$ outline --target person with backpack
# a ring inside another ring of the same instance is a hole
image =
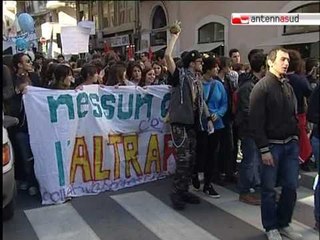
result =
[[[241,144],[241,148],[243,156],[239,169],[239,178],[238,185],[240,193],[239,200],[247,204],[258,205],[261,203],[259,195],[256,194],[257,188],[260,184],[260,158],[258,149],[251,135],[249,127],[249,110],[250,94],[254,86],[261,78],[265,76],[266,68],[266,55],[260,52],[253,55],[250,60],[251,72],[240,75],[241,80],[241,84],[236,92],[238,100],[235,121],[238,128]]]
[[[170,124],[172,140],[177,152],[176,163],[176,168],[173,181],[173,187],[170,196],[173,208],[180,210],[185,208],[186,203],[195,204],[201,203],[199,197],[189,192],[189,184],[190,184],[196,156],[196,132],[199,128],[203,128],[200,120],[203,116],[209,120],[207,121],[209,132],[213,127],[213,116],[210,116],[206,104],[203,99],[203,93],[201,81],[198,77],[198,73],[202,71],[202,64],[203,62],[201,54],[195,50],[188,52],[182,61],[184,66],[180,69],[175,63],[172,54],[174,46],[180,34],[180,30],[175,31],[171,31],[171,38],[166,49],[165,54],[169,75],[168,80],[168,84],[172,86],[171,91],[171,95],[168,112],[169,112],[168,120]]]
[[[192,181],[193,186],[196,190],[200,190],[200,182],[198,178],[198,173],[200,169],[201,165],[203,165],[204,177],[204,181],[203,192],[209,196],[215,198],[219,198],[220,196],[214,188],[212,183],[214,179],[218,179],[219,177],[217,151],[221,138],[221,132],[224,127],[224,124],[222,118],[226,112],[228,107],[228,101],[226,92],[224,86],[220,81],[213,79],[213,77],[217,76],[219,69],[217,59],[207,56],[209,57],[204,58],[202,81],[204,95],[204,99],[208,107],[209,112],[213,116],[214,132],[208,132],[207,128],[203,131],[197,131],[197,151],[196,166]],[[203,123],[205,127],[207,119],[202,119]]]

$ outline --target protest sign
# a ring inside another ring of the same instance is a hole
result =
[[[93,21],[89,21],[86,20],[78,22],[78,25],[79,27],[88,28],[90,29],[90,35],[95,35],[95,22]]]
[[[61,203],[72,197],[96,194],[110,190],[115,190],[158,179],[174,172],[175,167],[174,154],[169,127],[164,121],[168,108],[170,97],[168,86],[151,86],[146,89],[132,86],[102,88],[97,85],[84,86],[83,91],[65,90],[51,90],[33,87],[28,87],[27,93],[23,96],[28,124],[31,148],[34,156],[34,167],[36,176],[39,183],[43,204]]]
[[[91,30],[90,28],[84,28],[77,26],[63,26],[65,27],[61,27],[61,38],[62,50],[63,54],[74,54],[85,53],[89,52],[89,38]]]

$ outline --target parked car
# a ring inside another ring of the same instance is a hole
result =
[[[16,193],[16,187],[14,173],[14,155],[12,146],[9,138],[8,133],[6,128],[17,124],[17,119],[3,115],[3,128],[2,132],[3,138],[3,195],[2,193],[3,199],[3,220],[7,220],[13,217],[14,213],[14,209],[15,201],[14,201]]]

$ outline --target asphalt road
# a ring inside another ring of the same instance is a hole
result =
[[[221,199],[215,199],[208,197],[200,191],[195,193],[201,198],[201,205],[188,205],[184,211],[175,211],[171,206],[169,194],[172,179],[168,178],[128,188],[115,192],[107,192],[92,196],[86,196],[75,198],[65,204],[46,206],[41,205],[40,196],[31,197],[25,192],[19,191],[16,200],[16,209],[14,218],[3,223],[3,239],[8,240],[133,240],[150,240],[209,240],[213,239],[230,240],[258,240],[266,239],[260,220],[260,207],[248,205],[238,201],[238,196],[235,185],[224,187],[216,186],[216,190],[220,193]],[[314,225],[313,208],[313,192],[309,186],[301,186],[298,191],[298,201],[296,205],[292,226],[303,235],[305,240],[314,240],[319,239],[319,234],[312,229]]]

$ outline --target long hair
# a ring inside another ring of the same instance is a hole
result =
[[[142,72],[142,75],[141,80],[138,85],[142,87],[146,85],[146,77],[148,72],[152,70],[153,70],[153,68],[148,66],[144,68]]]
[[[92,64],[85,64],[82,68],[80,72],[80,84],[86,81],[88,77],[93,77],[97,72],[97,67]]]
[[[21,64],[21,60],[23,56],[28,56],[30,58],[27,54],[23,53],[18,53],[14,55],[13,54],[12,60],[12,64],[13,70],[16,74],[17,73],[19,68],[18,65],[20,62]]]
[[[64,89],[68,87],[68,86],[65,85],[64,80],[65,78],[71,74],[73,75],[73,70],[68,66],[64,64],[59,64],[55,67],[54,72],[54,81],[52,85],[53,88],[56,89]]]
[[[142,68],[139,62],[140,61],[133,61],[135,62],[130,62],[127,69],[127,76],[128,80],[132,80],[133,72],[133,70],[135,67],[140,69],[140,70],[142,74]]]
[[[106,85],[109,86],[113,86],[119,84],[123,84],[125,79],[124,80],[124,75],[126,71],[126,66],[124,62],[118,62],[116,63],[110,67],[109,72],[108,70],[108,75]]]

